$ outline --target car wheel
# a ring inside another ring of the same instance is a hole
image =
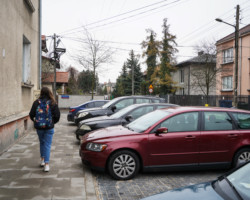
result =
[[[131,151],[126,150],[122,150],[115,153],[110,157],[108,164],[108,170],[111,176],[116,179],[121,180],[127,180],[132,178],[138,173],[139,169],[139,164],[140,166],[139,160],[137,155]]]
[[[243,164],[248,161],[250,161],[250,148],[246,148],[242,149],[235,154],[233,166],[236,167],[237,167]]]

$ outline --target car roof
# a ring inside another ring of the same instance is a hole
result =
[[[162,98],[154,96],[150,96],[136,95],[132,95],[130,96],[124,96],[114,98],[116,99],[121,99],[130,97],[135,98],[143,98],[156,99],[165,99],[163,98]]]
[[[130,109],[134,108],[146,106],[152,106],[150,105],[154,106],[152,105],[161,106],[179,106],[179,105],[167,103],[142,103],[138,104],[133,104],[127,107],[130,108],[132,108]]]
[[[250,111],[238,109],[237,108],[233,108],[217,107],[213,107],[197,106],[178,106],[174,107],[163,108],[160,110],[164,110],[174,113],[183,112],[200,111],[218,111],[231,112],[235,112],[250,113]]]

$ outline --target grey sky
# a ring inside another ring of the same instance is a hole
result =
[[[170,25],[170,32],[177,37],[178,50],[177,57],[178,62],[188,59],[196,54],[193,47],[194,46],[205,40],[211,41],[219,39],[235,31],[232,27],[214,20],[218,17],[232,24],[235,24],[236,5],[240,4],[240,28],[250,23],[250,0],[150,0],[42,0],[43,7],[42,8],[42,33],[48,36],[55,33],[63,37],[61,45],[67,49],[67,53],[61,57],[61,60],[68,65],[72,65],[80,71],[83,69],[72,60],[71,56],[74,52],[76,34],[81,31],[80,27],[85,26],[94,37],[96,40],[108,41],[107,45],[116,48],[116,53],[114,56],[115,63],[100,67],[99,76],[101,83],[106,82],[110,79],[114,83],[120,72],[123,64],[129,56],[129,52],[132,48],[136,54],[142,54],[141,43],[147,36],[146,29],[150,28],[157,33],[157,38],[161,40],[162,34],[162,27],[163,19],[167,18]],[[147,69],[141,57],[141,66],[142,70]],[[52,44],[49,38],[47,43],[48,47]]]

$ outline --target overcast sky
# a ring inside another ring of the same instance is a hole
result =
[[[42,35],[50,36],[55,33],[61,37],[61,42],[60,47],[67,48],[67,53],[61,56],[61,61],[67,66],[72,65],[80,71],[84,69],[71,58],[75,51],[76,44],[75,39],[84,25],[96,40],[107,41],[106,45],[115,49],[114,60],[113,64],[106,64],[100,67],[98,71],[99,79],[101,83],[110,81],[115,82],[121,71],[122,66],[129,56],[130,49],[133,49],[136,54],[143,54],[140,43],[147,38],[146,28],[156,31],[158,40],[162,38],[162,29],[163,19],[167,17],[170,28],[170,33],[177,37],[176,41],[178,45],[179,52],[176,54],[178,62],[186,60],[196,56],[194,46],[198,45],[203,41],[215,41],[233,32],[234,28],[228,25],[221,23],[215,21],[215,18],[220,18],[229,23],[235,24],[236,4],[240,5],[240,28],[250,23],[250,0],[42,0]],[[142,71],[146,70],[145,59],[140,57]],[[48,36],[47,45],[52,51],[52,42]]]

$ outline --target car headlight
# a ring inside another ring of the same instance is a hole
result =
[[[79,114],[78,118],[84,117],[89,113],[87,112],[83,112]]]
[[[79,128],[82,130],[89,130],[90,131],[91,130],[90,126],[84,124]]]
[[[90,151],[100,152],[105,150],[107,146],[106,144],[91,143],[89,143],[86,145],[86,149]]]

